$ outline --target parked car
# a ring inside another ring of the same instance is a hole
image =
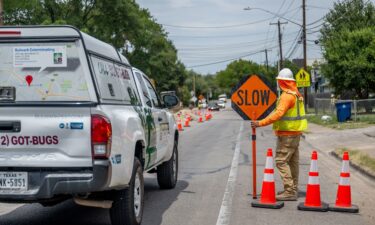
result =
[[[220,108],[225,108],[226,103],[224,101],[220,100],[218,100],[217,105],[218,103],[218,106],[222,107]]]
[[[209,102],[208,107],[209,110],[215,111],[219,111],[220,109],[219,105],[215,102]]]
[[[0,51],[2,55],[0,62],[0,140],[2,150],[0,156],[0,202],[21,202],[25,203],[38,202],[44,205],[52,205],[71,197],[77,204],[96,207],[109,208],[110,218],[113,225],[137,225],[141,223],[144,205],[144,172],[155,172],[160,187],[166,189],[174,188],[177,182],[178,166],[178,139],[179,135],[173,116],[167,109],[175,106],[179,102],[176,96],[171,94],[164,95],[162,102],[147,76],[137,69],[133,69],[127,59],[113,47],[70,26],[21,26],[17,27],[0,27]]]

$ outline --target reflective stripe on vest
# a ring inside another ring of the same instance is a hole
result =
[[[300,100],[298,96],[294,93],[287,92],[284,94],[291,94],[295,96],[296,97],[296,101],[293,107],[289,109],[281,119],[273,124],[273,129],[279,131],[303,131],[307,129],[307,123],[303,101]],[[280,100],[280,98],[277,103],[278,104]]]

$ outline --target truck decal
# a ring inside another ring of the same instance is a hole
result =
[[[12,146],[17,146],[42,145],[58,145],[59,143],[59,138],[57,135],[37,136],[16,136],[2,135],[4,136],[0,136],[0,145],[3,146],[9,146],[14,145]]]

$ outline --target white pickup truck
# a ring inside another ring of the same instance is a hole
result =
[[[71,197],[77,204],[105,208],[110,208],[110,217],[113,225],[136,225],[141,223],[144,203],[143,172],[156,172],[158,182],[161,188],[170,189],[176,186],[178,171],[178,133],[173,116],[167,109],[179,104],[175,95],[164,95],[162,103],[149,79],[140,71],[131,67],[127,59],[112,46],[96,39],[70,26],[25,26],[21,27],[0,27],[0,202],[38,202],[44,205],[52,205]]]

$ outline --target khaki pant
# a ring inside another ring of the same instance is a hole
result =
[[[298,150],[301,134],[296,136],[277,136],[277,145],[275,161],[276,161],[276,166],[278,169],[283,182],[285,191],[292,194],[296,194],[298,185],[299,167],[299,148]]]

